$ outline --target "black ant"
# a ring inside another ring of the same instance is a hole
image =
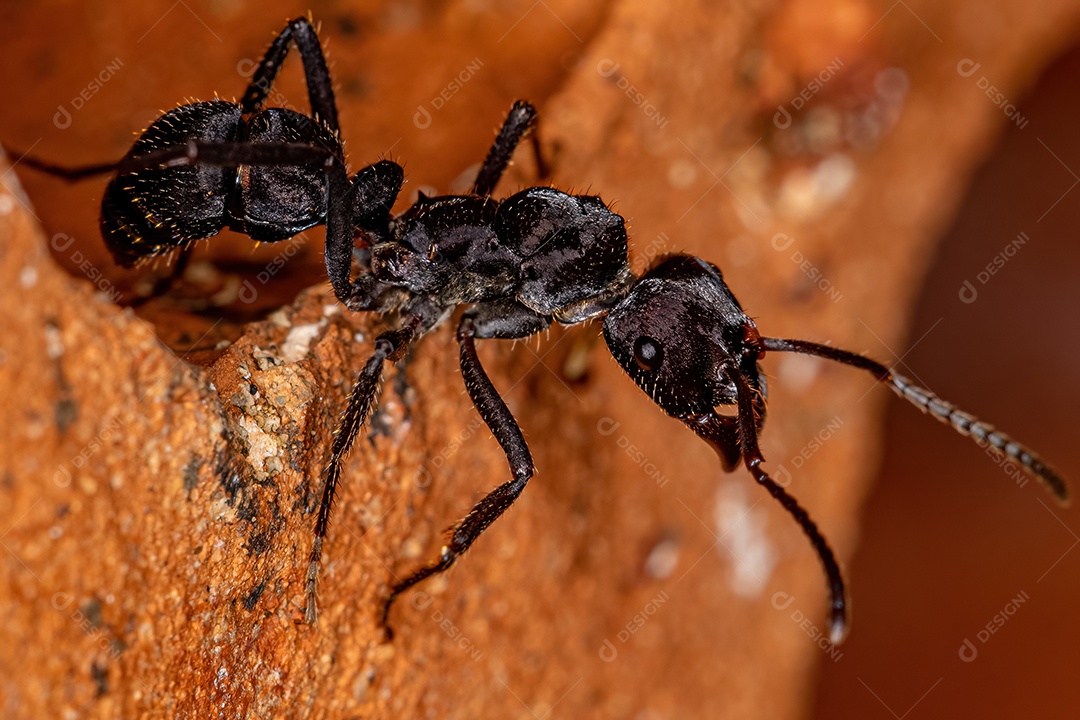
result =
[[[404,180],[401,167],[385,159],[347,178],[330,79],[315,30],[304,18],[291,21],[270,46],[240,104],[218,101],[183,105],[154,122],[120,163],[69,169],[23,159],[32,166],[70,179],[116,170],[102,204],[102,226],[107,243],[120,264],[131,265],[215,234],[226,224],[260,241],[281,240],[316,224],[326,223],[326,268],[336,296],[352,310],[396,314],[399,327],[377,336],[373,353],[355,383],[331,450],[307,574],[307,621],[317,621],[315,594],[319,562],[342,463],[375,403],[385,362],[399,362],[422,335],[435,329],[460,306],[467,306],[457,325],[461,372],[472,403],[505,452],[513,476],[482,499],[451,531],[439,557],[391,587],[380,616],[386,628],[392,602],[409,587],[450,567],[519,496],[534,472],[531,454],[517,423],[480,364],[475,340],[529,338],[557,322],[566,326],[600,318],[610,352],[626,372],[666,414],[680,420],[714,448],[727,472],[742,462],[757,481],[792,515],[810,539],[824,566],[830,591],[832,638],[839,642],[847,628],[845,587],[837,559],[808,513],[764,469],[758,437],[766,415],[766,386],[759,363],[769,351],[813,355],[866,370],[918,408],[1022,466],[1064,503],[1069,498],[1065,481],[1029,449],[866,356],[807,341],[764,337],[744,312],[715,265],[683,254],[663,258],[639,278],[628,267],[625,222],[596,196],[568,194],[550,187],[531,187],[500,201],[490,197],[520,141],[535,128],[536,111],[528,102],[515,103],[485,159],[469,194],[421,198],[400,216],[389,215]],[[304,65],[313,116],[261,106],[291,43],[296,43]],[[358,255],[364,272],[350,280],[355,233],[365,237],[369,250]]]
[[[405,178],[401,166],[387,160],[366,167],[350,179],[347,175],[331,78],[315,30],[305,17],[289,22],[266,52],[240,102],[217,100],[180,105],[154,121],[119,162],[68,168],[24,156],[18,162],[70,181],[115,172],[103,196],[100,224],[105,243],[118,265],[128,268],[180,251],[171,279],[155,288],[151,296],[163,293],[171,281],[182,274],[195,242],[214,236],[226,226],[259,242],[281,241],[319,224],[327,224],[325,255],[328,276],[338,299],[346,303],[352,293],[349,285],[354,229],[376,234],[386,229],[391,208]],[[293,43],[301,56],[313,117],[286,108],[263,108],[272,85]]]

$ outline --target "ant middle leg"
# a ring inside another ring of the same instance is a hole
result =
[[[70,182],[75,182],[91,177],[113,173],[119,167],[119,162],[100,163],[72,166],[63,166],[38,159],[24,152],[20,153],[12,150],[12,169],[21,164],[38,171]]]
[[[118,161],[74,166],[65,166],[41,160],[24,153],[17,155],[13,165],[22,164],[39,171],[72,182],[95,176],[116,172],[122,174],[151,169],[202,164],[230,167],[242,164],[253,165],[300,165],[321,162],[330,162],[337,156],[333,150],[302,143],[264,143],[224,142],[190,139],[186,142],[136,155],[130,155]]]
[[[485,372],[477,354],[474,342],[476,338],[521,338],[533,335],[547,327],[551,320],[513,301],[502,301],[479,306],[463,316],[457,334],[460,350],[460,364],[465,386],[476,409],[504,451],[513,477],[492,491],[473,507],[466,517],[452,528],[447,543],[442,549],[438,558],[393,585],[384,605],[381,619],[388,638],[393,636],[388,620],[391,607],[398,596],[414,585],[431,576],[446,571],[459,556],[466,552],[482,533],[516,501],[535,471],[530,451],[517,422]]]

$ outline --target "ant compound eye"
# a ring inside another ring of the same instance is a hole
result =
[[[659,369],[662,364],[664,355],[662,346],[658,341],[646,336],[641,336],[635,341],[634,348],[634,359],[640,368],[647,371],[654,371]]]

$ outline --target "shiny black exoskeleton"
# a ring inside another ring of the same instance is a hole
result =
[[[549,187],[531,187],[500,201],[490,197],[519,143],[535,125],[535,110],[526,102],[515,103],[483,163],[470,194],[424,198],[397,217],[389,215],[404,179],[400,166],[385,160],[346,177],[330,80],[317,38],[306,19],[292,20],[267,52],[243,101],[186,104],[155,121],[121,163],[70,170],[31,160],[33,166],[70,178],[117,170],[103,203],[102,228],[118,262],[128,264],[179,248],[228,226],[261,240],[276,240],[325,222],[327,271],[337,297],[353,310],[393,314],[397,327],[380,335],[354,386],[333,444],[315,527],[306,583],[308,621],[316,620],[315,591],[320,558],[343,461],[374,405],[385,363],[401,361],[415,341],[465,306],[457,325],[460,366],[466,388],[478,412],[507,455],[512,477],[483,498],[451,531],[439,557],[392,586],[381,615],[385,625],[393,599],[413,585],[448,568],[519,497],[535,468],[521,429],[479,363],[475,339],[529,337],[552,325],[601,320],[609,351],[636,384],[667,414],[683,422],[716,450],[727,471],[741,464],[798,522],[820,556],[829,581],[833,640],[840,640],[846,628],[846,597],[841,571],[831,549],[803,507],[766,473],[757,439],[765,417],[766,387],[759,365],[769,351],[810,354],[866,370],[916,406],[1019,465],[1064,502],[1069,495],[1064,481],[1029,449],[867,357],[812,342],[762,337],[713,264],[685,255],[666,256],[639,278],[628,267],[625,222],[596,196],[574,196]],[[260,107],[292,41],[300,48],[314,116]],[[350,277],[355,233],[364,237],[359,276]]]
[[[401,166],[385,160],[364,168],[350,179],[347,175],[331,78],[315,30],[305,17],[289,22],[268,48],[240,102],[217,100],[180,105],[151,123],[120,162],[68,168],[24,156],[21,163],[71,180],[115,172],[103,195],[100,222],[105,243],[118,264],[128,268],[180,250],[173,277],[182,273],[194,242],[214,236],[226,227],[262,242],[281,241],[319,224],[327,224],[325,259],[329,278],[339,300],[348,300],[354,231],[383,232],[404,178]],[[313,115],[309,117],[287,108],[264,108],[273,82],[293,44],[301,56]]]

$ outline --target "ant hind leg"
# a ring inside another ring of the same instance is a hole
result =
[[[312,112],[332,130],[337,132],[339,128],[336,104],[330,75],[320,43],[314,28],[306,17],[291,20],[272,42],[254,73],[240,104],[244,115],[261,109],[286,57],[291,43],[295,43],[302,61]]]
[[[389,361],[395,363],[404,357],[412,343],[418,335],[416,328],[420,321],[420,317],[412,317],[401,329],[383,333],[376,339],[374,352],[360,373],[350,395],[349,401],[333,442],[330,461],[326,469],[323,492],[313,533],[313,540],[305,586],[307,599],[306,619],[309,624],[316,624],[318,612],[316,598],[318,571],[322,553],[322,547],[328,530],[331,511],[344,460],[375,404],[385,362]]]

